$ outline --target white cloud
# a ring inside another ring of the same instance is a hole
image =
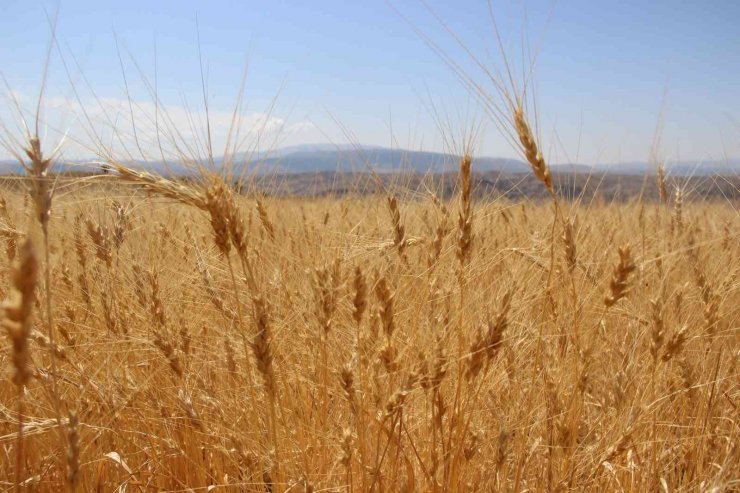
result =
[[[289,125],[284,118],[271,114],[259,112],[234,115],[233,111],[211,110],[207,114],[201,105],[198,109],[175,105],[158,105],[151,101],[110,97],[85,99],[81,102],[73,98],[53,95],[45,98],[42,112],[45,140],[52,146],[66,134],[65,156],[70,159],[92,157],[98,152],[110,153],[121,159],[159,159],[163,155],[169,159],[188,157],[205,157],[208,153],[208,132],[214,157],[223,154],[228,143],[228,152],[248,150],[258,138],[268,142],[280,135],[304,131],[314,128],[310,122],[300,122]],[[17,132],[16,138],[22,136],[22,127],[14,124],[18,121],[17,112],[9,103],[0,108],[0,118],[8,132]],[[16,100],[21,102],[27,121],[35,116],[30,112],[32,107],[20,92],[14,91]]]
[[[302,121],[291,125],[287,128],[289,133],[301,133],[311,131],[317,129],[313,122],[307,121]]]

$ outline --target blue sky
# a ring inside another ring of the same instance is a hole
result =
[[[476,121],[482,126],[475,149],[482,154],[514,157],[515,151],[444,62],[413,32],[416,27],[456,59],[476,81],[486,82],[451,36],[419,0],[310,1],[286,0],[260,1],[85,1],[1,0],[3,14],[0,18],[0,68],[10,88],[24,111],[33,112],[51,31],[45,13],[58,15],[42,122],[49,147],[66,131],[68,156],[91,154],[94,146],[86,128],[92,125],[98,138],[122,152],[136,155],[128,100],[130,96],[142,153],[154,154],[152,87],[156,78],[160,106],[185,141],[202,142],[204,114],[199,64],[199,47],[207,74],[208,98],[216,151],[224,144],[242,74],[247,69],[243,114],[240,121],[250,144],[259,132],[262,146],[323,142],[368,144],[442,150],[445,142],[434,115],[445,117],[447,137],[461,138]],[[660,157],[669,160],[711,160],[740,155],[740,2],[728,0],[687,1],[673,0],[602,2],[580,0],[543,1],[492,0],[505,49],[516,66],[537,54],[534,76],[539,131],[550,162],[615,162],[647,159],[662,114]],[[485,0],[430,1],[426,3],[489,68],[502,67]],[[19,124],[11,99],[0,98],[0,117],[9,132]],[[522,58],[522,44],[529,48]]]

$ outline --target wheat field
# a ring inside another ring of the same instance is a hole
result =
[[[740,222],[737,177],[713,177],[717,193],[699,192],[690,177],[669,176],[654,148],[655,177],[646,175],[640,194],[609,201],[566,189],[543,155],[531,80],[518,81],[508,62],[477,81],[430,39],[422,37],[482,105],[482,111],[529,166],[529,178],[542,193],[513,200],[481,190],[474,154],[477,121],[459,136],[440,119],[439,127],[460,156],[452,187],[445,176],[380,176],[372,170],[347,180],[353,186],[315,196],[272,193],[261,184],[283,178],[236,174],[237,164],[241,99],[236,103],[223,160],[214,156],[208,122],[202,138],[191,143],[175,131],[160,136],[157,96],[155,134],[140,137],[132,120],[135,141],[157,141],[162,159],[169,150],[192,169],[189,177],[156,176],[106,147],[91,117],[82,118],[102,173],[66,174],[61,154],[38,138],[43,83],[34,126],[25,124],[22,139],[0,126],[0,143],[26,172],[0,180],[0,296],[5,300],[0,311],[0,487],[3,491],[334,492],[549,492],[586,491],[719,493],[740,490]],[[584,183],[598,190],[598,176]]]
[[[25,159],[29,178],[7,178],[1,191],[3,335],[0,351],[0,489],[11,491],[541,491],[738,491],[740,475],[738,359],[740,355],[740,221],[736,202],[691,200],[679,184],[658,176],[661,201],[633,200],[624,204],[562,199],[520,113],[513,119],[535,175],[551,193],[552,200],[514,202],[476,195],[471,186],[471,160],[463,157],[455,194],[448,198],[397,184],[372,195],[271,198],[211,172],[183,183],[152,176],[111,160],[112,175],[52,179],[38,140],[31,139]]]

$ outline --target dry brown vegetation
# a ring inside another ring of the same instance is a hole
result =
[[[391,182],[370,172],[336,196],[266,196],[258,183],[233,180],[224,170],[202,164],[187,181],[174,181],[131,168],[96,146],[109,176],[52,176],[55,159],[27,129],[24,143],[4,134],[0,141],[26,169],[27,177],[7,179],[0,201],[2,336],[0,347],[0,489],[20,491],[434,491],[607,491],[722,492],[740,489],[740,392],[738,362],[740,355],[740,222],[735,181],[711,200],[689,181],[669,180],[660,164],[649,192],[627,202],[597,199],[600,181],[574,179],[566,191],[542,154],[527,88],[493,82],[493,96],[445,59],[481,101],[485,111],[528,162],[540,197],[517,200],[486,193],[472,159],[466,153],[453,180]],[[205,163],[197,156],[180,156],[192,163]]]
[[[392,188],[383,196],[328,198],[272,198],[236,193],[218,177],[184,185],[119,169],[120,177],[107,177],[106,193],[79,180],[57,183],[52,214],[45,217],[44,186],[5,188],[2,205],[4,325],[9,336],[2,339],[0,400],[1,484],[4,489],[103,491],[529,491],[729,491],[738,486],[738,382],[740,282],[737,211],[729,202],[684,202],[675,191],[666,204],[535,204],[471,198],[468,163],[462,162],[457,195],[449,201]],[[49,259],[45,260],[41,224],[49,227]]]

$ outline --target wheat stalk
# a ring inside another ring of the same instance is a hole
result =
[[[550,170],[543,157],[537,145],[535,138],[525,117],[523,108],[519,105],[514,110],[514,125],[526,159],[530,166],[536,178],[540,180],[554,199],[555,196]]]
[[[618,248],[619,260],[618,264],[615,266],[609,286],[609,293],[604,299],[604,303],[607,308],[611,307],[627,295],[629,291],[629,275],[634,271],[636,267],[631,258],[631,251],[629,245]]]
[[[4,314],[2,324],[10,337],[12,345],[12,358],[14,370],[12,379],[17,389],[18,397],[17,412],[18,428],[16,446],[15,477],[16,489],[19,491],[24,463],[23,435],[24,405],[24,389],[31,376],[29,342],[31,331],[31,317],[38,273],[38,264],[31,240],[26,240],[21,246],[18,263],[12,272],[13,297],[6,301],[2,306]]]

